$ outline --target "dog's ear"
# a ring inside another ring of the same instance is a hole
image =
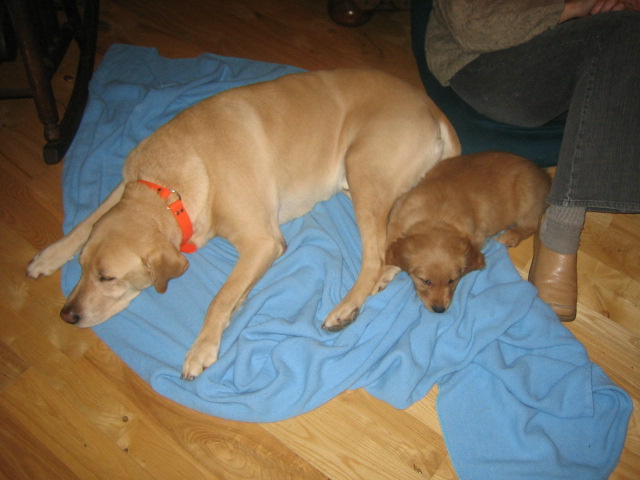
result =
[[[385,258],[385,262],[386,264],[395,266],[405,271],[407,270],[406,260],[406,256],[404,254],[406,247],[405,243],[407,238],[402,237],[397,239],[388,246],[386,251]]]
[[[486,265],[485,258],[480,249],[476,246],[469,242],[466,257],[466,264],[464,274],[468,273],[475,270],[479,270],[483,269]]]
[[[163,248],[160,248],[151,253],[144,262],[146,268],[150,271],[153,285],[157,292],[161,293],[165,293],[167,289],[169,280],[178,277],[184,273],[188,267],[189,263],[185,256],[179,253],[172,245],[167,242]]]

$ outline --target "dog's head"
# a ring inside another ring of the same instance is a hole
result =
[[[455,232],[447,230],[434,230],[427,233],[410,235],[400,238],[389,245],[386,254],[386,263],[400,268],[409,274],[414,284],[419,297],[428,310],[438,313],[444,312],[450,305],[457,285],[461,277],[474,270],[482,269],[485,265],[485,260],[483,255],[477,247],[467,238]]]
[[[100,324],[127,307],[140,291],[153,285],[158,292],[165,293],[169,280],[179,276],[188,268],[188,262],[158,229],[141,218],[136,219],[124,214],[116,206],[96,223],[89,239],[81,252],[80,259],[82,274],[78,283],[69,296],[60,313],[63,320],[79,327],[90,327]]]

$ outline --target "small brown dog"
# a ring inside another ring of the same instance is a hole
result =
[[[380,292],[402,269],[409,274],[423,303],[431,311],[442,314],[449,306],[460,278],[471,271],[484,268],[485,260],[481,250],[487,239],[503,231],[497,240],[509,247],[515,246],[534,233],[545,207],[545,200],[550,188],[550,177],[530,160],[511,154],[500,152],[485,152],[446,159],[430,170],[414,188],[399,198],[390,213],[387,233],[386,266],[373,292]]]

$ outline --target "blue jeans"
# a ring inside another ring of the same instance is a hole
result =
[[[640,213],[640,12],[612,12],[593,15],[564,23],[519,46],[483,54],[460,71],[451,79],[451,85],[458,95],[478,111],[496,120],[520,126],[540,126],[560,116],[566,116],[566,125],[554,180],[548,201],[552,205],[585,207],[589,210],[626,213]]]

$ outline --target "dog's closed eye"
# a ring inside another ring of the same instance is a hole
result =
[[[430,279],[421,279],[421,280],[423,284],[428,286],[432,286],[432,280]],[[452,279],[449,279],[447,282],[448,285],[452,285],[454,284],[456,280]]]
[[[114,277],[100,273],[98,277],[98,280],[101,282],[110,282],[115,280],[115,277]]]

